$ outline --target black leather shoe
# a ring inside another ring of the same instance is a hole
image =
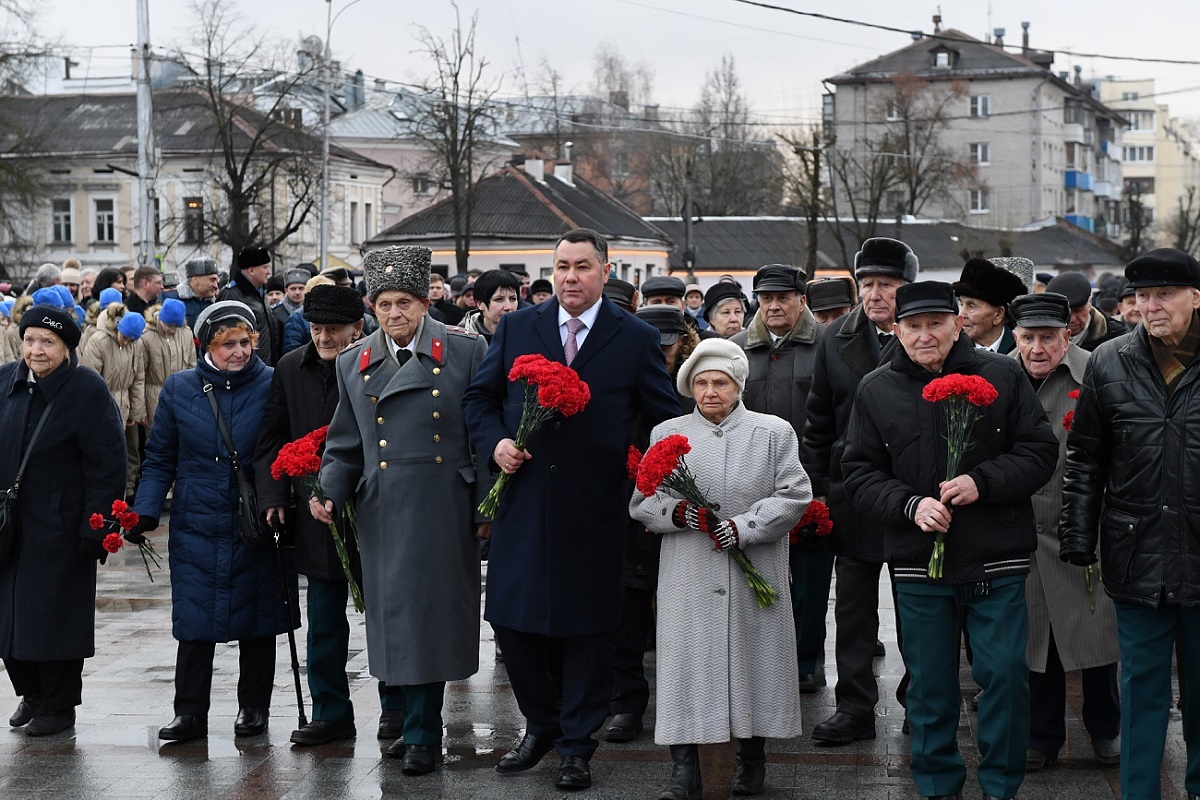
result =
[[[961,791],[957,793],[952,795],[947,795],[931,796],[927,798],[924,798],[924,800],[962,800],[962,795]]]
[[[348,739],[356,737],[356,731],[354,723],[350,721],[341,721],[313,720],[292,732],[290,739],[292,743],[303,746],[314,746],[321,745],[335,741]]]
[[[884,645],[881,640],[877,639],[874,646],[874,651],[873,655],[877,658],[884,657],[886,654],[886,649]]]
[[[509,774],[527,770],[537,765],[547,753],[553,750],[555,737],[549,736],[540,737],[527,733],[519,743],[501,758],[496,767],[496,771],[502,774]]]
[[[207,723],[206,718],[188,715],[178,715],[170,723],[159,730],[158,737],[163,740],[172,741],[189,741],[207,736]]]
[[[76,718],[74,708],[66,711],[51,711],[47,710],[39,711],[29,722],[25,728],[26,735],[33,737],[50,735],[58,733],[74,726]]]
[[[909,719],[907,713],[906,713],[901,729],[901,733],[904,735],[910,735],[910,724]]]
[[[397,739],[383,750],[383,754],[390,758],[403,758],[407,751],[407,747],[403,739]]]
[[[1026,752],[1026,762],[1025,769],[1027,773],[1036,772],[1052,766],[1056,763],[1056,759],[1043,751],[1035,748],[1028,748]]]
[[[264,733],[268,727],[269,709],[263,708],[241,708],[235,720],[234,730],[235,736],[240,737],[258,736]]]
[[[20,727],[25,725],[31,721],[37,713],[40,706],[40,697],[30,696],[22,698],[17,708],[9,720],[10,727]]]
[[[814,673],[801,673],[799,676],[799,694],[814,694],[822,687],[826,686],[826,681],[823,675],[819,675]]]
[[[659,800],[701,800],[703,793],[698,751],[698,746],[694,744],[688,745],[669,745],[674,765],[670,780],[659,796]]]
[[[623,743],[632,741],[644,730],[641,716],[630,713],[620,713],[613,715],[605,731],[605,738],[606,742]]]
[[[414,745],[408,745],[401,763],[401,771],[407,775],[421,775],[430,773],[435,769],[437,750],[434,746]]]
[[[556,786],[560,789],[569,791],[590,788],[592,783],[588,760],[579,756],[562,756]]]
[[[865,720],[856,717],[846,712],[838,711],[832,717],[816,726],[811,735],[813,739],[819,742],[830,744],[846,744],[861,740],[872,740],[876,738],[876,732],[873,718]]]
[[[396,740],[403,738],[404,724],[404,713],[400,711],[383,711],[380,716],[377,739],[382,740]]]

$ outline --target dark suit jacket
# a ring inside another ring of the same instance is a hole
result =
[[[623,551],[629,496],[625,465],[628,446],[634,441],[639,414],[651,426],[681,413],[655,329],[603,298],[595,324],[589,331],[572,365],[592,391],[586,409],[571,418],[555,417],[532,436],[526,447],[532,458],[508,481],[492,531],[485,618],[496,625],[548,636],[578,636],[610,631],[617,627],[622,593]],[[535,353],[565,364],[558,326],[559,304],[553,300],[505,315],[463,401],[464,418],[479,458],[488,458],[500,440],[514,436],[522,415],[523,385],[507,381],[515,357]]]

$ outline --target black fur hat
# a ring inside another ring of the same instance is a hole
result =
[[[1015,274],[994,264],[988,260],[980,258],[972,258],[965,263],[959,280],[953,284],[955,294],[961,297],[971,297],[997,307],[1007,307],[1015,297],[1026,294],[1027,290],[1022,280]]]
[[[864,241],[859,252],[855,256],[854,267],[856,279],[861,281],[863,277],[873,275],[898,278],[910,283],[916,280],[919,267],[918,259],[909,246],[899,240],[883,237],[876,237]]]

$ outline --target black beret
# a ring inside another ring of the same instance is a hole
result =
[[[855,254],[854,268],[856,280],[871,275],[899,278],[910,283],[916,280],[919,264],[917,257],[908,245],[898,240],[884,237],[876,237],[864,241],[859,252]]]
[[[740,300],[744,311],[748,309],[748,303],[738,284],[728,281],[720,281],[709,288],[704,296],[704,309],[705,320],[709,319],[711,314],[723,300],[734,298]]]
[[[270,263],[271,259],[269,251],[265,247],[254,245],[245,248],[238,254],[237,261],[237,270],[242,270]]]
[[[643,297],[663,295],[675,296],[682,299],[685,295],[686,285],[681,279],[670,276],[653,276],[645,280],[639,287]]]
[[[665,347],[673,344],[688,330],[682,311],[675,307],[661,304],[641,308],[635,313],[639,318],[656,328],[660,333],[660,344]]]
[[[48,304],[41,304],[30,307],[22,314],[19,326],[19,333],[23,337],[27,329],[33,327],[46,329],[57,335],[71,351],[78,346],[81,336],[81,331],[71,312]]]
[[[814,281],[807,285],[807,296],[810,309],[814,311],[824,311],[854,305],[853,287],[851,279],[839,277]]]
[[[762,266],[756,273],[753,280],[753,289],[754,293],[763,292],[798,291],[804,293],[806,286],[806,277],[804,271],[790,265],[776,264]]]
[[[1026,293],[1027,289],[1021,279],[1011,272],[981,258],[972,258],[965,263],[959,282],[953,283],[953,289],[958,296],[979,299],[995,307],[1007,306],[1013,298]]]
[[[541,292],[553,293],[553,286],[549,280],[540,278],[532,281],[529,287],[529,294],[532,295]]]
[[[948,283],[937,281],[910,282],[899,287],[896,293],[896,320],[922,313],[949,313],[957,315],[959,310],[953,287]]]
[[[1158,248],[1133,260],[1125,267],[1125,275],[1129,281],[1129,286],[1135,289],[1159,286],[1188,286],[1200,289],[1200,265],[1194,257],[1180,250],[1172,248]]]
[[[632,284],[623,280],[615,278],[609,278],[604,285],[603,292],[606,297],[618,305],[628,310],[632,310],[633,300],[636,289]]]
[[[1061,294],[1067,298],[1073,310],[1083,307],[1090,301],[1092,288],[1091,283],[1087,277],[1078,271],[1060,273],[1047,284],[1047,291]]]
[[[1068,299],[1059,293],[1048,292],[1025,294],[1014,299],[1009,305],[1009,314],[1015,326],[1029,328],[1055,327],[1064,329],[1068,325],[1071,313],[1071,309]]]
[[[309,290],[304,297],[302,314],[305,320],[312,324],[351,324],[363,320],[364,312],[363,301],[355,288],[332,285],[318,285]]]

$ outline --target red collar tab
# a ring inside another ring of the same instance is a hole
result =
[[[359,366],[359,373],[366,371],[369,365],[371,353],[371,348],[369,346],[364,347],[360,355]]]
[[[443,363],[443,348],[444,346],[443,341],[437,338],[433,338],[431,344],[431,356],[439,363]]]

